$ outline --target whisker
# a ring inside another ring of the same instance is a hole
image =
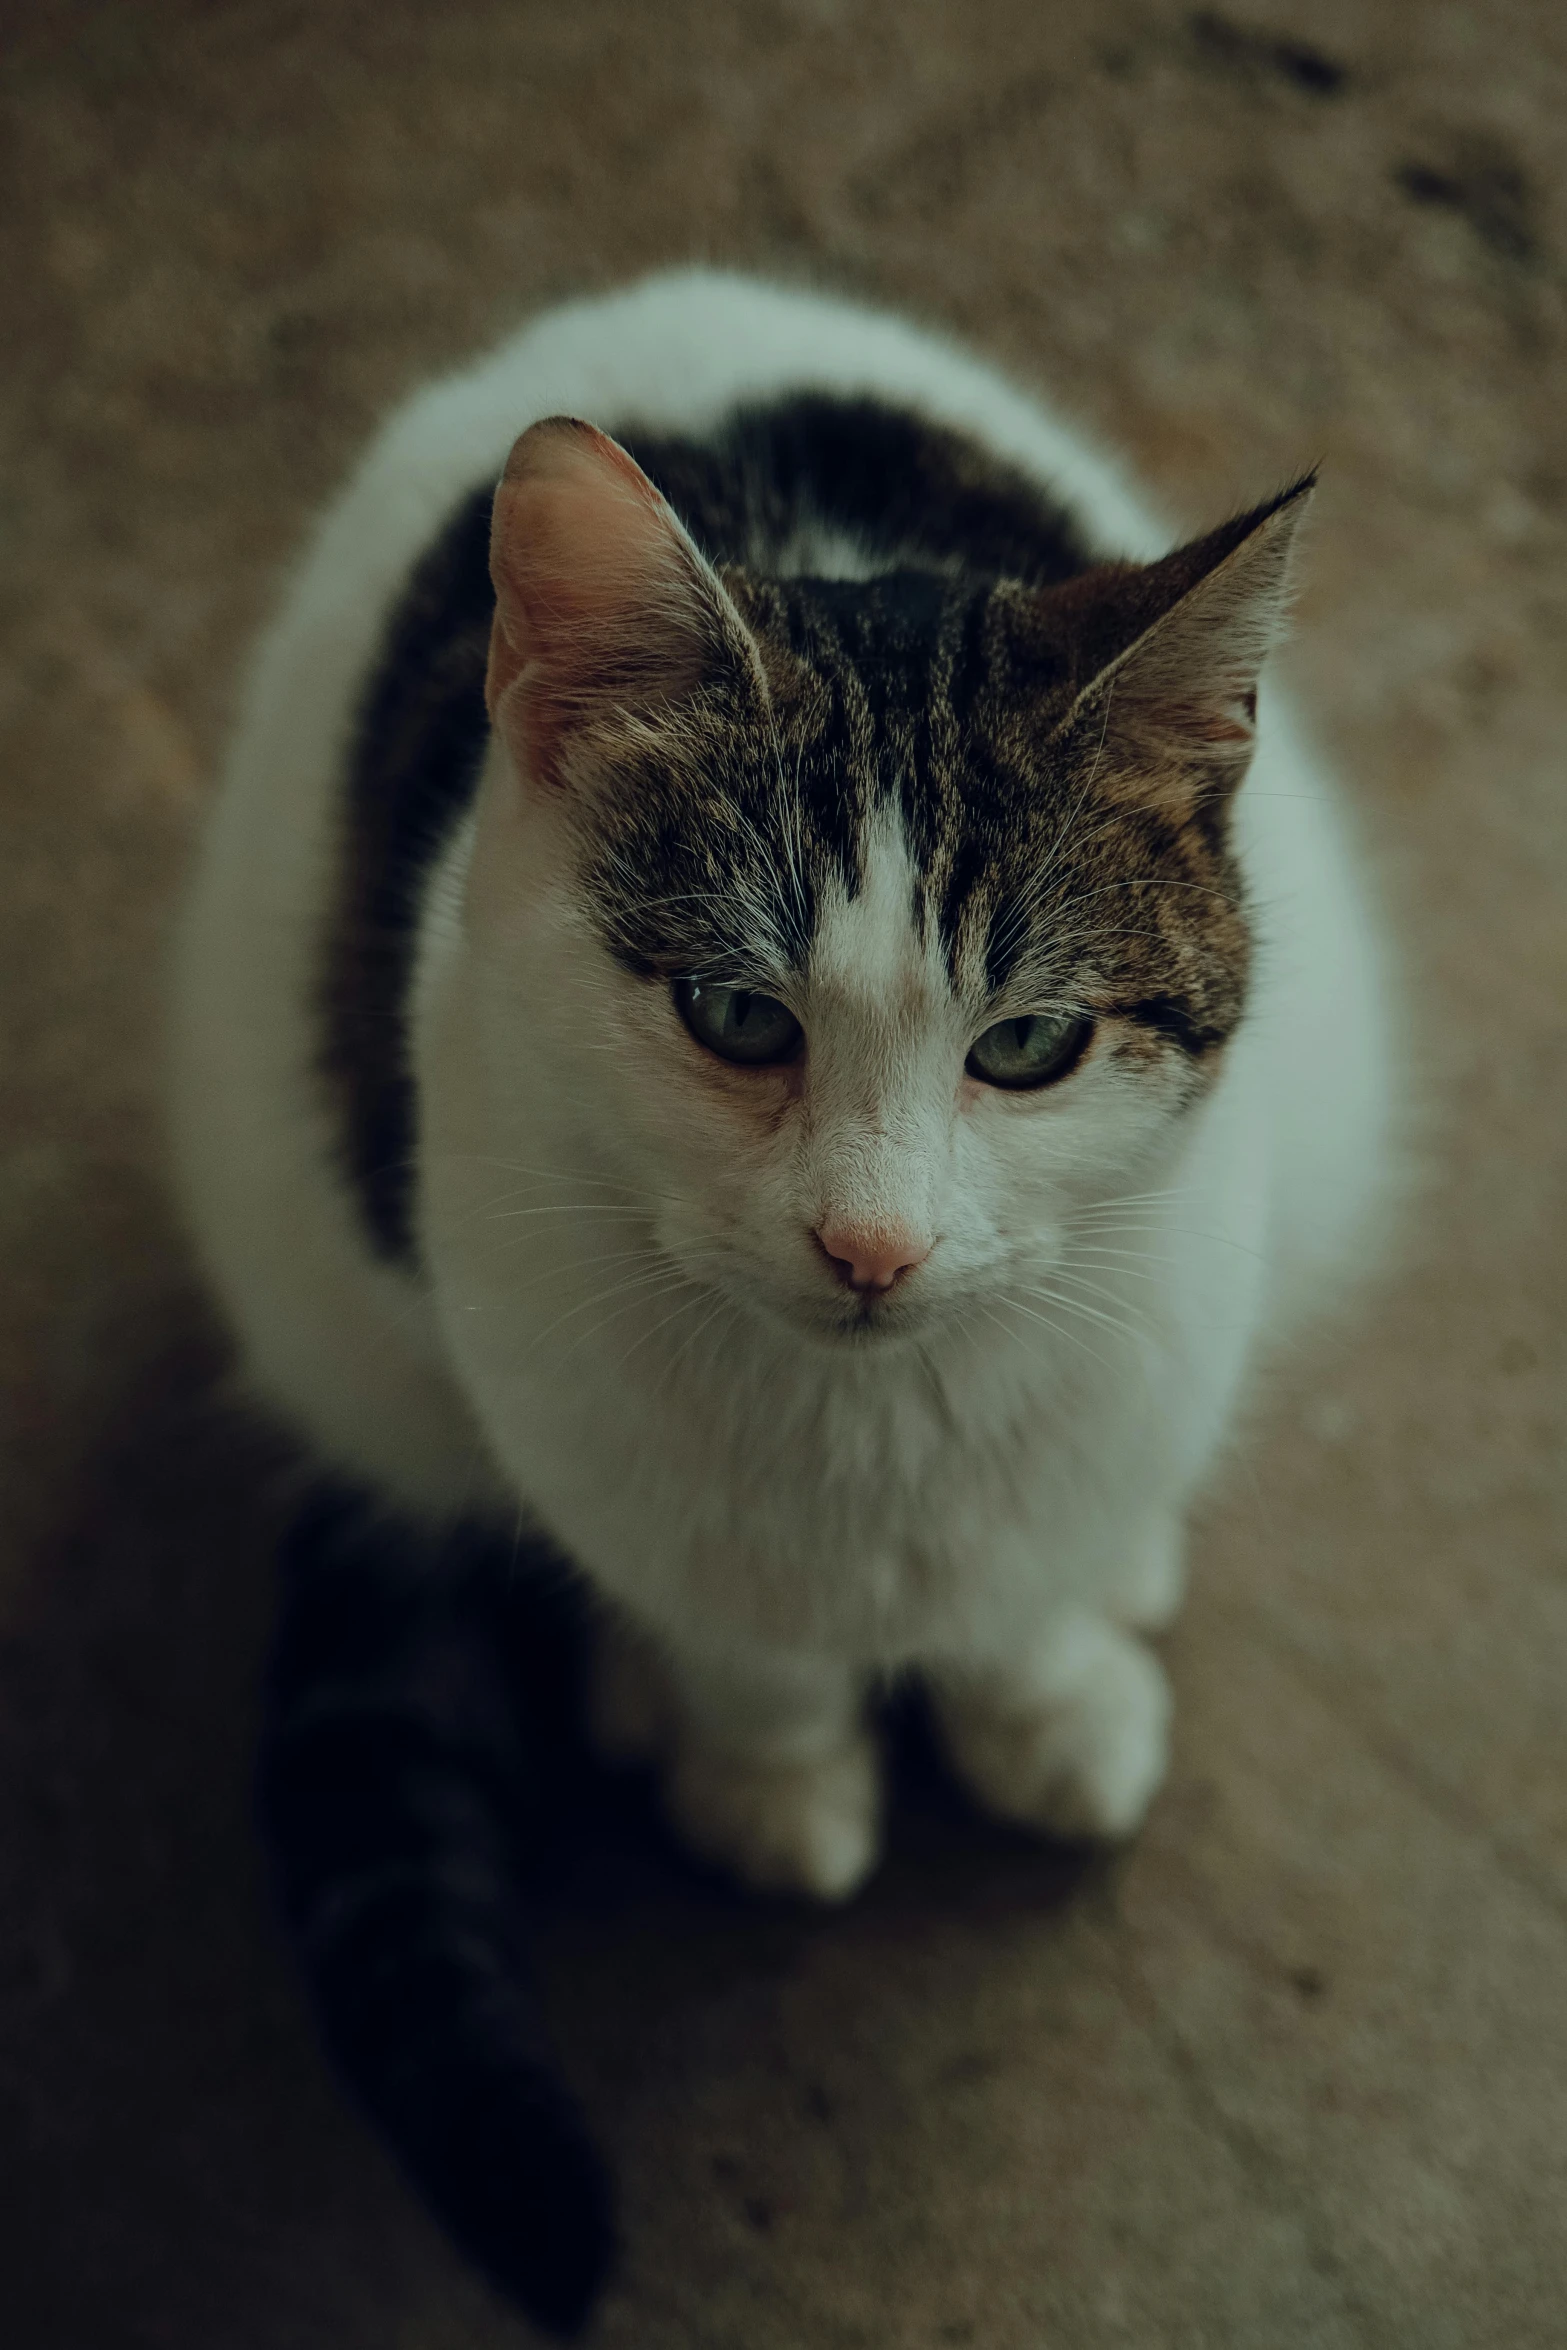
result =
[[[575,1170],[544,1170],[486,1154],[446,1150],[432,1151],[422,1154],[432,1163],[437,1159],[450,1163],[464,1163],[486,1166],[511,1174],[519,1174],[545,1182],[568,1182],[584,1184],[592,1188],[612,1188],[629,1191],[635,1187],[610,1179],[594,1178]]]
[[[1122,1336],[1136,1338],[1138,1334],[1133,1325],[1096,1307],[1071,1298],[1050,1288],[1033,1287],[1024,1292],[1028,1296],[1078,1314]]]
[[[692,1295],[683,1306],[674,1309],[639,1335],[618,1361],[617,1369],[623,1369],[625,1364],[636,1351],[693,1304],[701,1302],[712,1293],[682,1274],[682,1279],[692,1291]]]
[[[597,1255],[556,1261],[539,1269],[523,1282],[507,1285],[504,1294],[508,1300],[522,1297],[547,1281],[617,1264],[665,1262],[664,1253],[653,1245],[636,1249],[601,1253]],[[491,1255],[504,1254],[520,1244],[514,1241],[497,1244]]]
[[[983,1301],[976,1301],[976,1310],[1011,1342],[1019,1345],[1023,1344],[1023,1333],[1009,1326]]]
[[[641,1297],[632,1297],[583,1331],[578,1333],[561,1353],[559,1360],[563,1362],[580,1347],[589,1343],[627,1313],[632,1311],[640,1304],[655,1302],[659,1296],[667,1294],[681,1284],[676,1280],[666,1285],[665,1289],[652,1291]]]
[[[1058,1337],[1065,1339],[1087,1353],[1105,1369],[1111,1368],[1108,1359],[1076,1334],[1064,1328],[1051,1317],[1037,1312],[1009,1294],[998,1298],[998,1303],[1042,1325]]]
[[[1104,1261],[1093,1248],[1076,1250],[1070,1258],[1060,1260],[1045,1268],[1049,1275],[1058,1278],[1070,1273],[1076,1278],[1081,1278],[1074,1270],[1080,1264],[1093,1267],[1097,1271],[1157,1283],[1160,1275],[1140,1269],[1137,1265]],[[1149,1264],[1163,1264],[1168,1270],[1168,1260],[1159,1258],[1152,1252],[1145,1252]]]
[[[1106,1298],[1147,1325],[1148,1317],[1142,1307],[1122,1297],[1118,1290],[1065,1264],[1056,1264],[1047,1269],[1050,1280],[1068,1280],[1092,1294]],[[1133,1278],[1158,1286],[1158,1276],[1134,1267],[1104,1266],[1095,1269],[1101,1272],[1112,1272],[1123,1278]]]
[[[1072,1211],[1065,1220],[1072,1223],[1104,1210],[1145,1204],[1189,1195],[1186,1186],[1181,1185],[1163,1187],[1138,1193],[1119,1195],[1091,1203],[1082,1209]]]
[[[682,1342],[667,1365],[660,1385],[661,1389],[673,1376],[677,1366],[718,1316],[727,1309],[731,1316],[738,1310],[731,1301],[720,1295],[713,1309]]]
[[[569,1202],[529,1208],[513,1209],[492,1213],[490,1221],[509,1221],[535,1217],[570,1215],[593,1215],[627,1220],[647,1217],[643,1206],[620,1208],[601,1203]]]
[[[1073,895],[1052,908],[1053,917],[1060,918],[1076,907],[1094,902],[1104,896],[1131,889],[1151,889],[1188,892],[1216,897],[1232,909],[1238,902],[1235,893],[1218,887],[1151,874],[1126,877]]]
[[[529,1352],[533,1351],[578,1314],[589,1311],[612,1298],[633,1291],[642,1291],[652,1287],[662,1279],[682,1280],[686,1277],[666,1266],[641,1275],[633,1275],[585,1300],[580,1300],[534,1336],[529,1343]]]
[[[1160,1236],[1199,1240],[1229,1247],[1264,1264],[1270,1262],[1265,1253],[1240,1242],[1229,1235],[1175,1225],[1130,1225],[1105,1228],[1126,1233],[1143,1232]],[[1152,1251],[1138,1251],[1133,1253],[1151,1257]],[[1102,1254],[1108,1249],[1108,1244],[1100,1244]]]

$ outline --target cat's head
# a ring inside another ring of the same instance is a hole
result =
[[[1009,1295],[1058,1258],[1073,1211],[1154,1183],[1218,1069],[1245,1002],[1252,939],[1228,819],[1253,746],[1258,672],[1282,612],[1290,540],[1309,482],[1148,567],[1106,566],[1049,589],[906,570],[852,583],[714,571],[627,453],[590,426],[556,418],[521,436],[497,495],[491,549],[497,601],[487,693],[505,758],[483,809],[467,919],[530,1071],[558,1103],[559,1127],[646,1204],[660,1245],[683,1272],[732,1299],[829,1341],[915,1333]]]

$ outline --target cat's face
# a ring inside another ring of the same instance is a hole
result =
[[[1042,592],[903,574],[862,583],[770,582],[706,571],[622,452],[586,434],[515,461],[497,506],[498,621],[490,694],[512,761],[480,848],[479,920],[503,939],[508,989],[530,1028],[530,1058],[585,1148],[643,1201],[661,1249],[681,1271],[735,1303],[834,1344],[906,1337],[1022,1299],[1060,1258],[1073,1212],[1153,1185],[1242,1010],[1250,937],[1225,836],[1225,798],[1245,765],[1265,626],[1247,618],[1281,573],[1282,549],[1266,521],[1151,568]]]

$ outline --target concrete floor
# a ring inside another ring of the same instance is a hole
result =
[[[388,401],[553,296],[697,252],[860,289],[960,330],[1128,450],[1181,525],[1210,520],[1325,459],[1292,673],[1354,790],[1408,976],[1421,1186],[1396,1266],[1356,1320],[1268,1380],[1249,1443],[1197,1529],[1195,1597],[1169,1651],[1180,1703],[1173,1782],[1132,1855],[1088,1876],[925,1805],[867,1898],[825,1922],[729,1904],[635,1860],[562,1915],[548,1949],[564,2040],[626,2181],[629,2261],[594,2339],[605,2350],[1453,2349],[1567,2342],[1567,1582],[1563,1572],[1567,877],[1566,18],[1552,0],[1247,2],[1233,21],[1152,0],[823,0],[240,4],[10,5],[5,7],[0,422],[5,559],[0,848],[0,2332],[11,2350],[499,2350],[522,2333],[461,2274],[325,2082],[263,1912],[245,1813],[253,1696],[266,1625],[271,1456],[217,1408],[221,1356],[165,1203],[155,1100],[160,952],[246,646],[310,514]]]

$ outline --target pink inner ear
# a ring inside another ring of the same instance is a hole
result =
[[[623,449],[594,427],[569,419],[551,419],[531,427],[516,443],[496,497],[491,535],[491,568],[497,599],[487,681],[488,707],[536,777],[553,775],[565,731],[593,715],[679,695],[698,682],[712,640],[714,615],[704,567],[660,494]]]

